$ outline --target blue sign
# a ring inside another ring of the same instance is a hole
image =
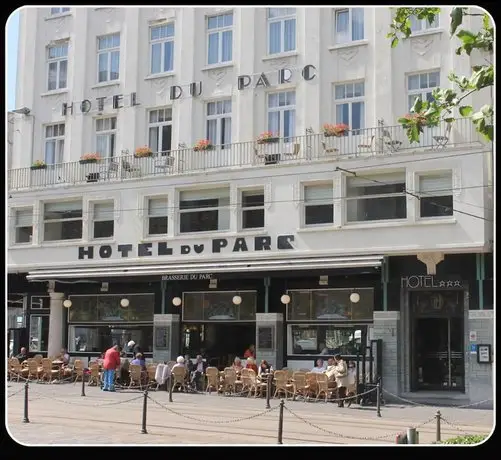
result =
[[[477,351],[477,344],[471,344],[470,347],[470,352],[472,353],[476,353]]]

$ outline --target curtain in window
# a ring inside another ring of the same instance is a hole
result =
[[[362,102],[356,102],[352,103],[352,117],[351,128],[352,130],[359,129],[363,129],[364,127],[364,103]]]
[[[33,210],[31,209],[28,209],[24,210],[18,210],[16,213],[16,218],[15,225],[19,227],[31,227],[33,224]]]
[[[110,76],[110,80],[115,80],[119,79],[119,58],[120,54],[119,51],[115,51],[111,52],[111,63]]]
[[[158,198],[153,198],[149,200],[148,213],[149,217],[162,217],[168,215],[168,201],[167,197],[160,197]]]
[[[311,186],[306,186],[304,190],[304,196],[305,202],[310,203],[314,203],[317,201],[326,201],[333,200],[333,184],[321,184],[323,185]]]
[[[174,48],[174,43],[173,41],[169,41],[164,43],[164,66],[163,71],[166,72],[171,71],[173,70]]]
[[[231,144],[231,118],[227,117],[222,119],[221,120],[221,132],[222,134],[221,145],[226,145]]]
[[[295,110],[285,110],[284,113],[284,132],[283,134],[287,142],[287,138],[291,137],[295,135]]]
[[[280,134],[280,112],[276,111],[277,112],[269,112],[268,117],[268,131],[269,131],[275,134]]]
[[[99,82],[107,81],[108,61],[108,55],[107,53],[103,53],[99,55],[98,62],[98,69],[99,73],[98,76]]]
[[[49,64],[48,83],[48,90],[53,90],[57,88],[57,62],[52,62]]]
[[[208,64],[214,64],[218,62],[219,39],[219,33],[213,33],[209,35],[208,44]]]
[[[94,203],[94,220],[105,221],[114,220],[114,202],[104,202],[102,203]]]
[[[55,164],[56,160],[56,142],[57,141],[54,140],[50,141],[46,141],[45,148],[45,163],[49,165]]]
[[[158,152],[159,150],[158,127],[150,127],[149,130],[149,142],[148,144],[150,148],[153,152]]]
[[[350,40],[349,33],[349,10],[344,10],[346,11],[341,11],[337,12],[336,17],[336,43],[340,44],[348,42]]]
[[[344,104],[340,104],[336,105],[336,123],[342,123],[348,125],[350,125],[349,114],[349,105],[350,104],[346,103]]]
[[[281,22],[274,22],[269,24],[269,54],[279,53],[281,50]]]
[[[360,40],[364,39],[364,8],[354,8],[350,11],[352,11],[352,41]]]
[[[452,193],[452,173],[447,173],[447,174],[427,176],[421,176],[419,179],[419,191],[427,195],[431,195],[440,196],[447,195]]]
[[[180,191],[180,201],[196,201],[212,199],[219,199],[219,205],[229,205],[229,190],[230,189],[226,188],[197,190]],[[227,203],[223,204],[222,201],[226,199]]]
[[[292,51],[296,49],[296,20],[294,19],[284,20],[284,51]]]
[[[152,44],[151,49],[151,72],[152,74],[159,73],[161,70],[161,44],[159,43],[155,43],[157,44]]]
[[[212,120],[207,120],[207,139],[210,140],[211,144],[216,145],[218,145],[217,138],[217,120],[215,119],[210,119]]]
[[[108,155],[108,136],[106,135],[97,135],[96,138],[96,152],[100,154],[101,157],[107,157]]]
[[[67,80],[67,62],[68,61],[64,60],[59,62],[59,88],[66,88]]]
[[[224,62],[231,61],[232,59],[232,31],[226,31],[222,33],[222,57],[221,61]]]

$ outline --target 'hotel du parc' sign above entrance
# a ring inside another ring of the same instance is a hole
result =
[[[198,243],[172,246],[170,242],[147,242],[134,245],[130,244],[107,245],[93,246],[84,246],[78,247],[78,260],[93,259],[126,258],[131,257],[146,257],[202,254],[251,252],[281,250],[293,250],[294,235],[278,235],[274,241],[271,236],[260,236],[252,238],[237,237],[232,240],[225,238],[216,238],[211,240],[210,244]]]

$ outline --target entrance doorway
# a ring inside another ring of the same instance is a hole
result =
[[[250,344],[254,344],[256,335],[255,323],[215,323],[189,324],[185,323],[182,328],[182,341],[181,348],[183,355],[189,354],[193,359],[203,348],[209,360],[209,364],[221,368],[231,365],[235,357],[237,356],[243,359],[243,354]]]
[[[412,390],[431,390],[464,391],[464,328],[462,291],[450,291],[446,292],[420,292],[411,294],[412,317],[412,376]]]

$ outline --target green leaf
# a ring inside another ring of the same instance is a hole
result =
[[[411,143],[415,142],[418,143],[419,143],[419,130],[417,126],[416,125],[412,125],[411,129],[410,127],[410,132],[408,132],[408,136]]]
[[[483,19],[483,28],[486,29],[490,29],[490,19],[488,14],[484,14]]]
[[[455,33],[458,27],[462,24],[463,16],[463,8],[457,7],[453,8],[450,14],[451,20],[450,28],[450,32],[451,36]]]
[[[447,118],[446,118],[443,120],[447,123],[451,123],[455,121],[455,118],[451,117]]]
[[[423,104],[423,103],[420,97],[417,97],[415,101],[411,110],[413,113],[417,113],[421,112]]]
[[[471,106],[461,106],[460,108],[459,106],[459,111],[462,117],[467,117],[472,113],[473,109]]]
[[[462,29],[456,35],[465,45],[467,44],[471,44],[475,43],[477,36],[478,35],[474,34],[470,31],[469,31]]]
[[[391,48],[395,48],[398,44],[399,43],[399,39],[396,37],[394,37],[391,42]]]
[[[401,117],[403,118],[398,118],[397,122],[401,124],[405,125],[409,123],[409,120],[407,118]]]

